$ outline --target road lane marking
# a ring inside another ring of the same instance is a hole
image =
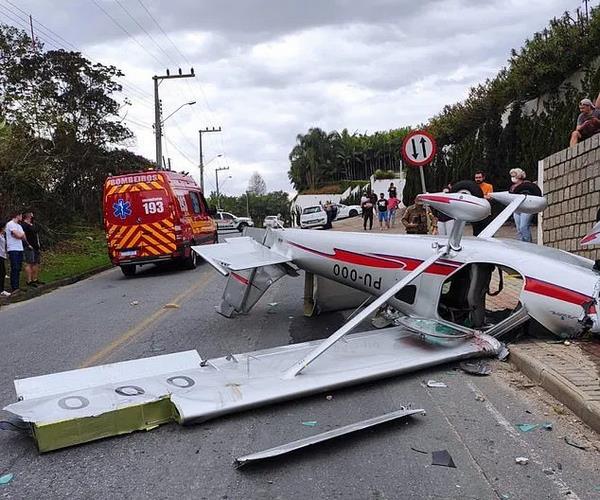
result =
[[[158,310],[137,324],[125,331],[122,335],[88,358],[83,363],[79,365],[79,368],[85,368],[96,365],[105,360],[118,349],[135,338],[142,334],[145,330],[168,314],[173,313],[174,309],[161,306]],[[183,292],[165,302],[166,303],[174,303],[178,304],[187,299],[201,288],[205,286],[215,278],[215,274],[209,272],[199,279],[197,283]]]

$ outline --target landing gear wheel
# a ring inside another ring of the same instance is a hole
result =
[[[129,277],[133,277],[136,273],[136,266],[134,265],[121,265],[120,267],[122,272],[124,276]]]
[[[469,180],[463,180],[453,184],[452,188],[450,192],[455,193],[467,193],[472,195],[476,197],[482,198],[484,197],[483,192],[480,187],[476,182]]]
[[[182,264],[184,268],[185,269],[192,270],[196,268],[197,266],[197,259],[198,257],[196,253],[191,248],[190,250],[190,254],[189,256],[184,258]],[[192,245],[196,244],[192,242]]]
[[[532,182],[528,181],[524,181],[524,182],[518,185],[512,192],[515,194],[522,194],[536,196],[542,196],[542,192],[538,185],[537,185]]]

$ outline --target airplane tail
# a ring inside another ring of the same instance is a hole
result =
[[[285,275],[298,276],[296,271],[289,263],[291,258],[271,249],[275,235],[274,231],[247,228],[243,237],[226,239],[225,243],[211,245],[195,246],[191,248],[223,275],[228,277],[221,304],[217,308],[217,312],[227,317],[231,317],[236,313],[248,313],[270,286]]]

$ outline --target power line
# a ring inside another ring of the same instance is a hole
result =
[[[65,44],[69,49],[80,53],[85,57],[91,60],[86,54],[60,35],[40,22],[35,18],[31,17],[35,23],[38,33],[37,38],[57,50],[63,49]],[[122,87],[130,92],[134,92],[137,96],[130,96],[133,98],[139,100],[141,104],[150,107],[152,101],[146,96],[150,96],[150,93],[142,89],[133,83],[122,77],[118,77],[122,80],[120,83]],[[22,28],[26,30],[29,28],[28,24],[28,17],[23,17],[17,12],[4,5],[0,4],[0,6],[13,15],[19,18],[21,22],[5,14],[5,16]],[[26,16],[30,14],[8,0],[3,0]]]
[[[171,57],[160,45],[148,31],[138,21],[125,7],[120,0],[114,0],[119,6],[134,23],[147,35],[154,44],[169,60],[175,64],[178,64]]]
[[[95,0],[89,0],[100,10],[117,26],[132,40],[157,62],[159,66],[163,66],[163,64],[156,56],[146,49],[146,47],[140,42],[121,24],[108,12]]]

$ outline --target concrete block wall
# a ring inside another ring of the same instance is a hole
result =
[[[538,181],[548,201],[548,206],[541,217],[541,235],[544,245],[551,246],[593,259],[600,259],[600,246],[585,247],[579,246],[579,241],[591,228],[595,221],[596,214],[600,206],[600,133],[573,147],[567,148],[548,157],[540,162],[538,172]]]

